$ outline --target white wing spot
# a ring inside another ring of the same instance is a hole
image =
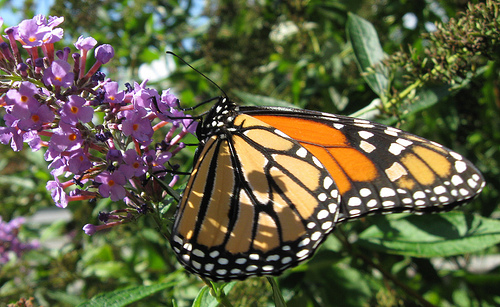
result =
[[[247,271],[251,272],[256,270],[259,268],[255,265],[249,265],[246,269],[246,271]]]
[[[318,196],[318,200],[322,202],[326,200],[328,198],[326,193],[320,193]]]
[[[395,141],[399,144],[405,147],[407,147],[413,144],[413,142],[409,140],[400,138],[399,138]]]
[[[220,275],[225,275],[227,274],[227,270],[225,269],[220,269],[216,270],[216,273]]]
[[[366,140],[367,139],[368,139],[374,135],[372,132],[366,131],[359,131],[358,133],[360,137]]]
[[[386,208],[390,208],[395,206],[395,202],[393,201],[384,201],[383,203],[382,201],[382,206]]]
[[[416,200],[415,203],[416,206],[419,207],[425,207],[426,203],[426,201],[424,200]]]
[[[205,271],[212,271],[214,267],[214,264],[212,263],[208,263],[206,264],[205,265]]]
[[[354,118],[353,122],[356,124],[356,123],[359,124],[372,124],[367,120]]]
[[[335,189],[331,191],[330,194],[332,197],[333,198],[338,198],[339,194],[337,189]]]
[[[309,244],[311,240],[308,238],[303,239],[300,243],[299,241],[298,247],[302,247],[307,245]]]
[[[363,140],[360,143],[359,147],[364,151],[368,153],[369,153],[373,152],[376,148],[375,146]]]
[[[388,197],[395,196],[396,194],[396,193],[393,189],[385,187],[383,187],[380,191],[379,193],[381,197]]]
[[[258,254],[250,254],[248,258],[252,260],[259,260],[259,258],[260,258]]]
[[[314,232],[311,236],[311,239],[314,241],[316,241],[321,238],[322,234],[321,232],[317,231],[318,232]]]
[[[297,156],[302,157],[300,158],[304,158],[306,157],[308,152],[307,151],[304,147],[299,148],[296,152]]]
[[[342,124],[336,123],[332,125],[334,126],[333,127],[338,130],[340,130],[345,126]]]
[[[418,191],[414,193],[413,196],[414,199],[422,199],[426,198],[426,196],[424,192],[422,191]]]
[[[247,259],[245,258],[239,258],[235,260],[235,264],[236,263],[241,265],[246,263],[247,261]]]
[[[267,261],[277,261],[281,258],[280,257],[279,255],[271,255],[267,257],[266,260]]]
[[[320,211],[319,211],[317,215],[317,218],[321,220],[322,219],[327,218],[330,214],[328,210],[324,209]]]
[[[304,249],[302,250],[297,253],[296,254],[297,257],[300,258],[307,256],[309,254],[309,250],[308,249]]]
[[[218,261],[219,264],[223,265],[227,265],[229,263],[228,259],[224,258],[219,258]]]
[[[462,160],[463,158],[461,155],[455,152],[450,151],[449,154],[457,160]]]
[[[451,183],[456,186],[457,186],[463,183],[463,179],[458,175],[453,175],[451,179]]]
[[[361,210],[357,209],[352,209],[348,212],[353,216],[355,216],[360,214],[361,212]]]
[[[373,124],[369,123],[354,123],[355,126],[363,128],[371,128],[376,127]]]
[[[439,199],[440,202],[443,203],[450,201],[449,197],[445,196],[440,196]]]
[[[362,197],[366,197],[372,194],[372,191],[370,189],[366,188],[361,188],[359,192]]]
[[[201,258],[205,257],[205,253],[198,249],[196,249],[192,251],[192,254],[196,256]]]
[[[216,251],[211,252],[209,255],[213,258],[217,257],[217,255],[218,257],[220,253],[219,252],[215,250]]]
[[[262,267],[262,270],[265,271],[272,271],[274,268],[274,266],[270,265],[266,265]]]
[[[333,182],[332,178],[328,177],[325,177],[323,182],[323,186],[325,189],[329,189],[333,183]]]
[[[362,202],[360,198],[356,197],[351,197],[348,202],[348,206],[353,207],[361,205]]]
[[[323,168],[323,166],[319,160],[314,156],[312,156],[312,161],[313,159],[314,164],[320,168]]]
[[[333,222],[329,221],[326,222],[321,225],[321,228],[324,230],[330,229],[333,225]]]
[[[469,191],[467,189],[461,188],[459,191],[459,192],[462,196],[466,196],[469,195]]]
[[[330,203],[328,206],[329,212],[333,214],[334,213],[337,211],[337,204],[333,203]]]
[[[446,189],[444,186],[438,186],[433,189],[435,194],[439,195],[442,194],[446,193],[447,190]]]
[[[392,143],[390,146],[388,151],[394,155],[398,155],[406,148],[401,145],[396,143]]]
[[[174,235],[173,240],[180,245],[184,244],[183,243],[182,239],[178,236],[176,235]]]
[[[292,260],[292,258],[290,257],[286,257],[282,258],[281,262],[284,264],[290,263]]]
[[[461,161],[456,161],[455,164],[455,169],[456,169],[458,173],[463,173],[467,168],[467,166],[465,162]]]
[[[367,207],[372,208],[376,207],[378,205],[378,201],[376,199],[372,199],[370,200],[366,203],[366,205]]]
[[[191,263],[193,266],[194,267],[198,270],[201,269],[201,263],[200,263],[196,261],[192,261]]]
[[[384,133],[391,136],[397,137],[398,135],[398,130],[394,128],[390,127],[387,127],[385,131],[384,129]]]
[[[475,188],[477,186],[477,182],[475,181],[471,178],[472,179],[468,179],[467,181],[468,185],[472,188]]]

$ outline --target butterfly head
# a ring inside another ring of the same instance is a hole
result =
[[[214,135],[220,134],[223,132],[225,132],[229,125],[234,119],[236,115],[237,111],[237,105],[226,97],[221,96],[205,117],[202,123],[198,127],[196,133],[198,138],[201,142],[205,142],[209,138]]]

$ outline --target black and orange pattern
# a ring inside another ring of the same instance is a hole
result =
[[[318,112],[272,107],[239,107],[225,98],[221,98],[208,114],[196,133],[201,142],[192,174],[177,212],[171,243],[181,263],[191,272],[213,280],[243,279],[255,275],[275,275],[309,258],[338,222],[376,213],[409,212],[423,213],[449,210],[479,193],[484,186],[484,181],[478,170],[464,158],[438,144],[394,128],[364,120]]]

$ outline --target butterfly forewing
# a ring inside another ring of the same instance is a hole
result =
[[[481,174],[471,163],[458,154],[438,144],[397,129],[365,120],[317,112],[282,108],[264,108],[242,107],[240,111],[263,121],[287,134],[296,140],[321,161],[333,178],[342,197],[339,221],[376,213],[407,212],[433,212],[449,210],[476,195],[481,191],[485,184]]]
[[[253,117],[242,114],[223,123],[226,129],[221,129],[218,134],[211,136],[202,149],[178,210],[173,230],[172,246],[182,264],[190,271],[214,280],[243,279],[253,275],[277,274],[311,257],[318,246],[332,230],[337,219],[340,196],[332,178],[319,160],[296,141],[284,133]]]

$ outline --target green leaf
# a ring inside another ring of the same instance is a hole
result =
[[[123,277],[132,275],[132,273],[128,267],[122,262],[116,261],[108,261],[104,262],[91,264],[86,266],[82,273],[82,276],[87,277],[96,276],[102,278],[113,278],[117,276]]]
[[[204,286],[199,292],[193,303],[192,307],[216,307],[220,305],[219,300],[210,293],[210,289],[208,286]],[[231,282],[226,284],[220,285],[216,283],[213,283],[214,287],[217,287],[216,292],[219,292],[220,297],[218,298],[222,300],[227,299],[226,295],[234,286],[237,282]],[[229,303],[223,304],[221,305],[225,306],[229,304]],[[224,291],[224,293],[220,292]]]
[[[385,58],[385,55],[382,48],[376,31],[372,24],[366,20],[354,14],[349,13],[346,27],[348,39],[351,43],[357,64],[365,80],[375,93],[384,101],[385,93],[389,86],[388,74],[381,61]]]
[[[174,287],[178,282],[167,282],[169,283],[164,283],[147,286],[134,286],[98,295],[87,301],[79,305],[79,307],[90,306],[104,306],[113,307],[126,306],[130,304],[138,301],[146,297],[170,287]]]
[[[444,214],[431,215],[424,217],[412,215],[383,218],[374,218],[375,224],[364,231],[359,237],[357,244],[366,248],[393,254],[405,255],[417,257],[443,257],[470,253],[490,247],[500,242],[500,221],[473,215],[469,215],[459,212],[451,212]]]
[[[434,105],[443,98],[451,95],[450,86],[448,85],[444,85],[442,86],[438,86],[418,89],[414,99],[409,100],[411,101],[406,101],[401,105],[400,109],[405,111],[404,112],[401,117],[405,117],[410,115],[421,111],[430,107]],[[401,118],[392,117],[387,119],[378,121],[384,124],[389,125],[393,124],[401,120]]]
[[[298,107],[288,102],[282,100],[276,99],[266,96],[256,95],[241,91],[236,90],[232,92],[239,98],[246,103],[244,104],[246,105],[265,106],[274,106],[291,107],[296,107],[294,108]]]
[[[214,306],[214,307],[219,305],[215,297],[213,297],[210,293],[210,289],[208,286],[204,286],[199,292],[192,305],[192,307],[200,307],[205,306],[209,307]]]
[[[268,282],[270,283],[273,291],[273,299],[276,307],[286,307],[286,304],[284,299],[281,293],[279,286],[278,286],[274,277],[267,277]]]

